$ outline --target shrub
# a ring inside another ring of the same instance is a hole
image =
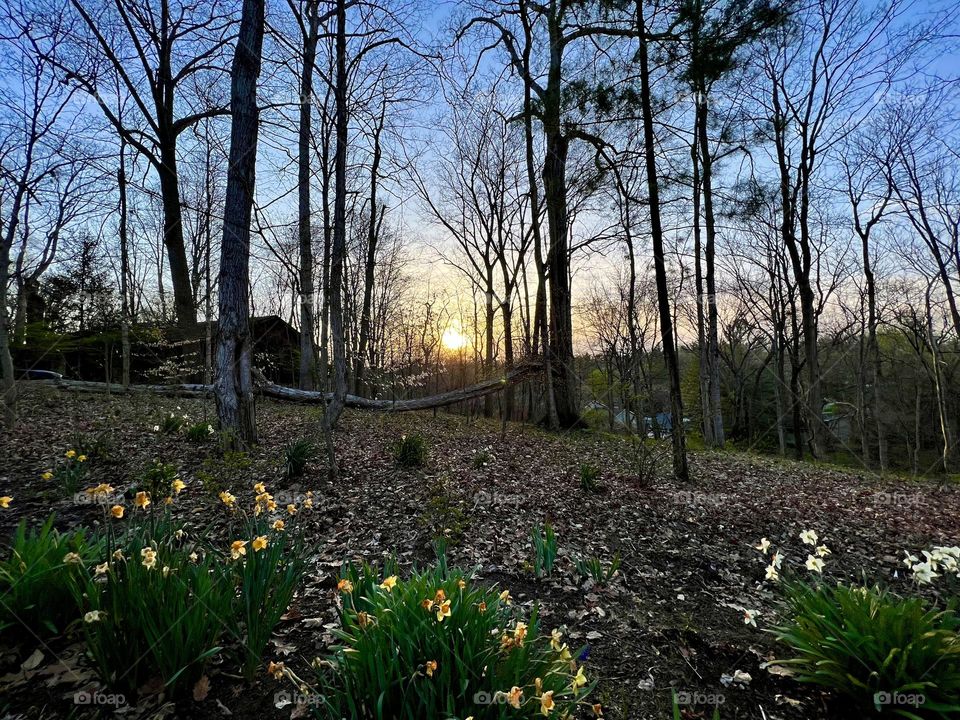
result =
[[[286,446],[284,450],[284,471],[285,477],[289,480],[297,480],[304,476],[308,462],[316,455],[316,448],[313,442],[304,438],[295,441]]]
[[[538,578],[544,575],[551,576],[557,554],[557,539],[552,525],[548,522],[542,526],[536,525],[531,532],[531,538],[534,551],[534,557],[533,561],[535,574]]]
[[[215,435],[216,431],[212,424],[205,422],[200,422],[189,426],[185,433],[187,439],[192,442],[199,443],[205,442]]]
[[[604,488],[600,482],[600,470],[595,466],[588,464],[582,464],[580,468],[580,480],[581,488],[587,492],[596,493],[601,492]]]
[[[88,538],[85,529],[80,529],[70,533],[61,533],[54,529],[55,516],[51,515],[41,526],[28,528],[26,519],[21,520],[14,534],[9,557],[0,562],[0,632],[17,635],[35,633],[43,636],[55,635],[63,630],[75,617],[71,591],[71,576],[82,571],[83,566],[100,556],[102,551],[99,543]]]
[[[656,483],[659,477],[663,456],[663,452],[659,450],[656,441],[648,441],[643,439],[631,437],[631,463],[639,485],[643,487],[648,487]]]
[[[454,545],[459,544],[467,532],[471,520],[455,496],[449,491],[447,478],[442,477],[435,483],[430,486],[428,496],[418,516],[418,524],[429,532],[432,540],[442,539]]]
[[[181,695],[199,680],[209,659],[222,649],[218,643],[227,626],[234,601],[234,585],[226,578],[221,558],[182,541],[184,534],[172,530],[168,521],[158,524],[155,536],[137,527],[91,572],[84,573],[74,591],[89,656],[102,681],[110,688],[133,695],[148,680],[158,676],[172,696]]]
[[[828,688],[844,696],[863,712],[885,711],[904,717],[955,717],[960,710],[960,636],[960,620],[951,606],[944,610],[930,609],[921,598],[901,598],[886,590],[844,585],[814,587],[801,583],[785,584],[789,621],[771,632],[793,650],[795,656],[775,663],[793,668],[797,680]],[[922,705],[886,705],[884,697],[923,697]]]
[[[482,449],[474,454],[472,461],[473,470],[480,470],[487,466],[492,461],[493,457],[491,453],[486,449]]]
[[[542,636],[536,607],[527,623],[513,613],[508,593],[476,584],[467,573],[433,568],[402,581],[392,574],[381,581],[371,567],[346,567],[339,588],[344,595],[334,655],[318,665],[318,691],[323,694],[315,711],[319,717],[367,720],[473,717],[478,720],[506,717],[532,718],[545,715],[544,707],[556,718],[575,711],[576,704],[584,704],[592,687],[558,632]]]
[[[389,446],[396,465],[407,468],[415,468],[425,466],[428,456],[426,440],[420,433],[409,435],[403,435]]]
[[[244,536],[249,538],[244,561],[233,565],[235,581],[239,589],[232,618],[231,629],[241,641],[240,662],[245,679],[252,680],[261,663],[266,646],[274,629],[288,608],[305,569],[305,556],[303,543],[282,530],[275,530],[266,522],[250,522]]]
[[[616,575],[621,563],[619,554],[617,552],[614,556],[609,566],[605,568],[599,558],[593,557],[586,559],[577,558],[575,561],[575,566],[578,573],[584,578],[589,577],[593,579],[594,583],[598,585],[608,583]]]

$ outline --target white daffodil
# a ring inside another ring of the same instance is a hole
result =
[[[93,610],[88,612],[84,616],[84,621],[87,623],[91,623],[98,622],[106,614],[101,611],[97,610]]]
[[[917,563],[912,568],[914,580],[921,584],[927,584],[931,583],[933,579],[939,576],[929,562]]]
[[[808,555],[804,566],[810,571],[822,573],[824,562],[823,560],[813,555]]]
[[[809,545],[816,546],[818,541],[818,537],[817,533],[813,530],[803,530],[799,536],[802,542]]]
[[[756,617],[760,614],[754,610],[744,609],[743,620],[744,624],[751,625],[756,628]]]
[[[825,545],[821,545],[816,547],[816,554],[821,558],[826,556],[832,554],[831,550]]]
[[[770,565],[766,567],[765,579],[775,581],[779,580],[779,573],[777,569],[774,565]]]
[[[768,539],[764,537],[759,542],[759,544],[754,548],[765,554],[767,553],[771,545]]]
[[[771,566],[778,570],[781,568],[783,559],[784,556],[777,550],[771,557]]]
[[[911,568],[919,562],[919,558],[912,554],[908,550],[903,550],[905,557],[902,561],[905,567]]]

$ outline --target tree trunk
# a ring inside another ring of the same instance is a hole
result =
[[[163,138],[164,143],[161,149],[161,164],[156,168],[160,184],[164,217],[164,240],[174,296],[174,309],[178,326],[191,330],[196,323],[196,318],[188,263],[184,243],[180,192],[178,179],[175,137]]]
[[[260,72],[264,26],[265,0],[244,0],[239,33],[231,72],[231,140],[219,277],[219,314],[215,392],[220,428],[234,435],[228,442],[256,443],[256,425],[252,375],[252,345],[249,322],[249,271],[250,225],[254,199],[256,154],[258,130],[257,81]]]
[[[119,196],[118,206],[119,224],[118,232],[121,256],[121,341],[122,363],[122,383],[125,388],[130,385],[130,339],[129,334],[131,314],[129,279],[130,270],[129,265],[129,245],[127,221],[127,187],[125,165],[125,141],[121,135],[117,176]]]
[[[651,237],[653,250],[663,353],[670,384],[672,423],[671,439],[672,443],[674,477],[681,482],[689,482],[679,367],[679,360],[674,342],[674,332],[666,274],[656,161],[656,147],[654,138],[647,37],[643,12],[642,0],[636,2],[640,73],[640,98],[643,121],[644,144],[650,217]]]
[[[306,7],[307,32],[303,38],[303,59],[300,94],[298,153],[298,228],[299,250],[300,318],[300,348],[299,385],[301,389],[312,390],[315,386],[316,362],[314,301],[315,297],[311,217],[311,176],[310,150],[313,97],[313,78],[319,27],[318,0],[308,0]]]

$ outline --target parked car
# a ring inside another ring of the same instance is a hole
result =
[[[25,370],[15,371],[21,380],[60,380],[63,378],[62,374],[53,371],[38,369],[29,369]]]

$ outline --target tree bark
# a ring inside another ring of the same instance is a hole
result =
[[[249,272],[250,226],[254,197],[258,127],[257,84],[261,63],[265,7],[264,0],[244,0],[239,34],[232,68],[231,87],[231,140],[219,277],[219,313],[215,393],[220,429],[234,434],[229,443],[256,443],[255,405],[252,376],[252,345],[249,322]]]

